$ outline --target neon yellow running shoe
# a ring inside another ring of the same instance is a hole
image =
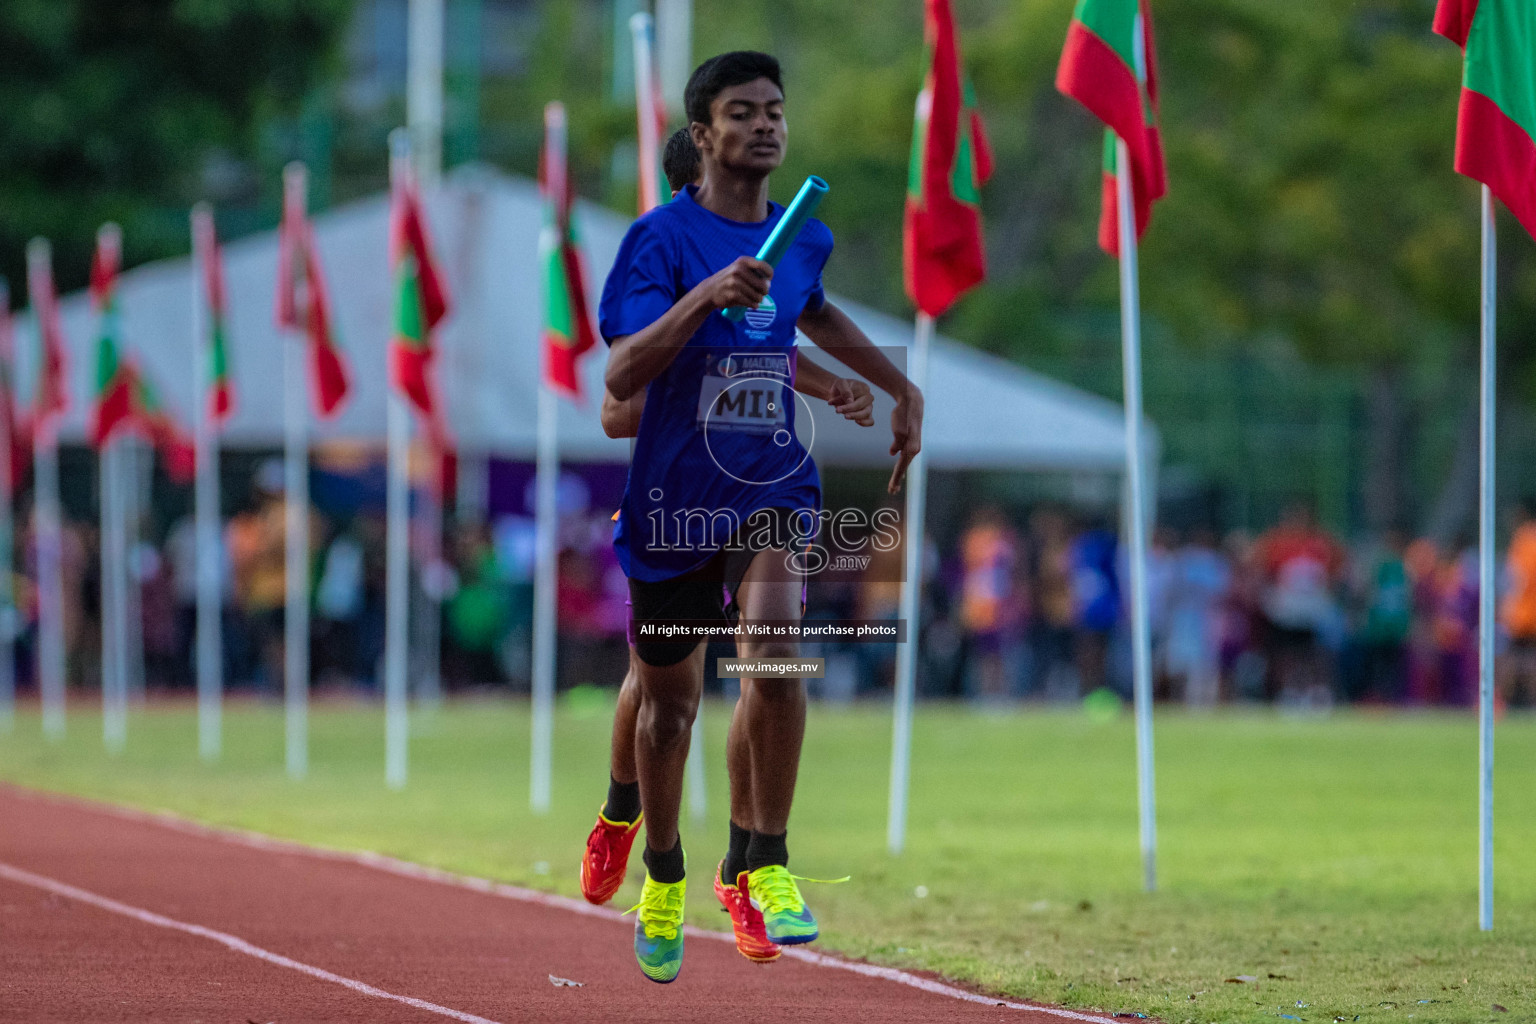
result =
[[[752,871],[748,874],[748,885],[752,905],[761,912],[768,940],[779,945],[806,944],[816,939],[819,933],[817,922],[805,904],[796,883],[798,876],[794,876],[784,866],[768,865]]]
[[[638,911],[634,939],[634,950],[638,964],[647,978],[657,983],[669,983],[679,975],[683,954],[683,914],[686,879],[675,883],[657,883],[647,872],[639,902],[631,911]]]

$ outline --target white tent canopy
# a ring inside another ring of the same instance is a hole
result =
[[[534,451],[542,280],[537,251],[543,208],[534,182],[466,167],[450,175],[428,204],[431,228],[454,305],[442,335],[438,379],[455,435],[467,448],[529,459]],[[1124,420],[1119,405],[939,337],[934,344],[929,372],[924,446],[934,468],[1048,469],[1119,473],[1124,465]],[[340,339],[353,372],[354,394],[335,420],[312,427],[315,438],[382,442],[385,433],[386,347],[390,330],[391,291],[387,259],[387,196],[378,196],[318,214],[315,229]],[[267,232],[230,243],[225,250],[230,366],[238,398],[226,437],[234,445],[278,445],[282,438],[282,349],[273,314],[277,260],[277,233]],[[147,264],[124,274],[119,285],[123,337],[178,415],[190,424],[193,394],[191,265],[188,258]],[[628,461],[628,443],[604,436],[595,410],[605,362],[600,352],[583,361],[586,407],[561,402],[559,430],[562,457],[576,461]],[[875,428],[867,431],[818,410],[813,454],[824,464],[889,465],[889,400],[880,394]],[[64,300],[64,329],[70,345],[71,408],[62,431],[66,441],[84,438],[93,383],[94,318],[82,292]],[[629,221],[611,211],[583,203],[576,216],[587,255],[594,301]],[[911,345],[912,325],[835,298],[879,346],[897,350]]]

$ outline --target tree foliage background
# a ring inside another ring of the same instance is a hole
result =
[[[24,247],[32,235],[54,238],[56,273],[63,288],[83,283],[96,226],[111,218],[123,223],[128,262],[186,250],[188,206],[212,192],[237,193],[243,186],[242,162],[259,160],[269,125],[293,111],[322,78],[339,71],[335,45],[351,13],[351,0],[8,0],[0,6],[0,209],[0,267],[13,282],[24,281]]]
[[[1149,411],[1163,429],[1168,458],[1227,492],[1270,488],[1245,516],[1260,522],[1292,491],[1335,494],[1325,509],[1337,526],[1403,523],[1448,535],[1464,522],[1474,488],[1478,231],[1476,187],[1451,171],[1460,64],[1457,48],[1429,32],[1435,0],[1153,0],[1170,182],[1142,251]],[[404,33],[404,0],[13,0],[0,7],[0,183],[0,265],[15,278],[26,238],[37,232],[76,242],[59,248],[66,283],[80,283],[91,230],[108,216],[125,222],[131,261],[185,249],[185,204],[207,193],[271,219],[280,161],[304,151],[338,202],[384,187],[384,133],[403,116],[404,63],[385,74],[385,91],[361,103],[353,86],[363,72],[337,45],[349,23],[357,38]],[[983,195],[991,275],[941,325],[952,337],[1119,397],[1116,267],[1095,247],[1101,131],[1087,114],[1054,90],[1054,75],[1073,0],[955,0],[966,58],[997,156],[997,173]],[[694,57],[738,47],[774,51],[785,64],[791,147],[774,189],[784,199],[807,172],[826,176],[834,190],[822,213],[839,239],[828,283],[846,295],[906,316],[900,273],[901,212],[914,103],[923,64],[921,1],[695,0]],[[448,0],[448,155],[530,175],[535,170],[543,103],[561,97],[571,113],[572,167],[584,194],[623,212],[633,208],[633,116],[612,54],[632,0]],[[1536,268],[1531,241],[1504,217],[1500,307],[1506,409],[1506,449],[1536,438],[1526,407],[1536,391],[1536,368],[1521,343],[1536,324]],[[1536,487],[1515,461],[1507,486]],[[666,97],[678,124],[682,98]]]

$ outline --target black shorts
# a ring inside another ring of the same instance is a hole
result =
[[[682,575],[659,581],[629,580],[634,648],[641,661],[656,668],[678,664],[691,654],[700,640],[641,639],[639,627],[653,621],[695,620],[728,623],[736,621],[739,614],[736,593],[753,559],[769,547],[753,545],[754,535],[763,533],[764,517],[772,517],[774,536],[801,536],[790,529],[791,518],[802,513],[780,507],[761,509],[749,516],[727,544],[700,566]]]

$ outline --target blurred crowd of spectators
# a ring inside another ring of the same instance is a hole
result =
[[[1446,546],[1395,531],[1348,546],[1317,524],[1306,505],[1295,505],[1272,528],[1256,536],[1237,531],[1220,538],[1209,528],[1155,530],[1149,552],[1147,579],[1155,694],[1198,707],[1239,699],[1323,708],[1337,701],[1458,707],[1476,702],[1479,593],[1477,549],[1469,540]],[[1129,697],[1131,684],[1128,572],[1122,540],[1106,522],[1041,507],[1018,521],[990,508],[977,512],[952,551],[928,554],[937,570],[925,584],[925,693],[986,699],[1073,699],[1104,686]],[[1502,699],[1526,705],[1536,698],[1536,508],[1520,508],[1498,580],[1498,677]],[[885,674],[859,685],[878,689],[889,676]]]
[[[531,519],[509,515],[492,524],[449,524],[436,558],[426,536],[412,536],[411,684],[425,676],[420,658],[437,632],[442,683],[450,689],[529,686],[535,531]],[[312,684],[318,691],[374,691],[380,686],[385,642],[386,524],[382,514],[366,510],[333,518],[309,509],[311,552],[308,588],[311,625],[310,661]],[[227,686],[273,696],[283,688],[286,585],[286,505],[281,486],[281,465],[269,464],[256,478],[250,500],[226,520],[220,539],[224,678]],[[621,681],[626,667],[624,580],[611,551],[611,519],[595,515],[567,517],[562,527],[559,604],[561,685]],[[135,542],[129,560],[143,644],[142,684],[154,690],[190,690],[195,684],[197,563],[195,523],[189,515],[171,524],[160,543]],[[62,553],[67,675],[72,686],[99,686],[101,639],[101,555],[99,527],[88,520],[64,523]],[[37,618],[35,547],[31,525],[23,522],[17,536],[16,610],[17,680],[23,688],[35,685]]]
[[[1317,525],[1304,506],[1295,506],[1277,526],[1257,535],[1159,527],[1152,538],[1147,577],[1156,695],[1197,707],[1237,700],[1320,707],[1340,701],[1420,705],[1470,705],[1476,698],[1478,583],[1475,545],[1442,545],[1392,532],[1349,547]],[[918,682],[921,695],[1001,703],[1019,700],[1070,701],[1102,688],[1130,696],[1131,655],[1125,546],[1110,520],[1043,505],[1020,516],[982,507],[945,548],[927,542]],[[440,603],[441,673],[448,689],[528,686],[533,598],[533,523],[511,515],[494,523],[450,526],[441,558],[414,574],[417,604],[429,595]],[[312,510],[311,663],[315,687],[372,690],[378,686],[384,643],[384,521],[367,512],[334,522]],[[230,518],[223,533],[225,678],[231,686],[272,694],[281,689],[285,592],[284,502],[279,488],[258,489],[249,505]],[[626,583],[612,552],[610,518],[595,511],[567,510],[558,565],[559,685],[617,685],[626,670]],[[195,563],[194,524],[188,518],[173,524],[162,544],[138,543],[131,561],[139,586],[146,686],[169,689],[194,685]],[[1500,684],[1505,699],[1524,704],[1536,697],[1536,508],[1518,515],[1500,576]],[[75,522],[66,527],[64,561],[70,679],[86,686],[97,681],[100,644],[98,535],[92,525]],[[807,619],[895,619],[900,595],[900,550],[876,554],[864,580],[812,583]],[[804,654],[826,658],[826,678],[811,680],[812,692],[831,700],[889,693],[895,665],[895,644],[809,643]],[[30,682],[35,618],[29,534],[18,536],[18,677]]]

